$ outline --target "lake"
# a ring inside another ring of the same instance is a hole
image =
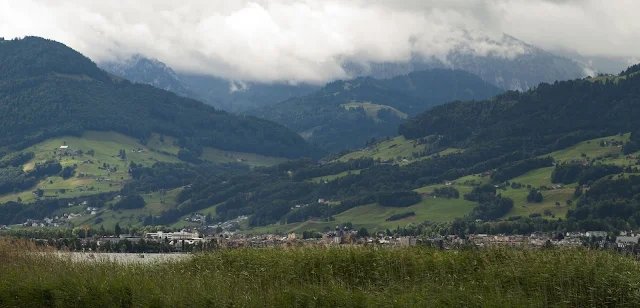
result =
[[[109,261],[121,263],[143,263],[166,262],[186,260],[192,257],[192,254],[178,253],[152,253],[148,254],[126,253],[100,253],[78,252],[57,252],[53,253],[46,253],[51,254],[64,258],[68,258],[76,262],[90,262]]]

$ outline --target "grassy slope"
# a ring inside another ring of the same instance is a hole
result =
[[[0,204],[20,198],[26,203],[35,201],[36,197],[31,191],[37,188],[43,189],[46,197],[71,198],[112,191],[118,191],[130,177],[127,171],[131,161],[150,167],[156,162],[182,163],[176,156],[179,150],[175,143],[175,138],[153,134],[145,146],[137,140],[115,132],[87,132],[81,137],[66,136],[51,139],[28,148],[23,152],[34,152],[35,158],[23,166],[25,170],[32,169],[36,163],[51,160],[59,161],[63,166],[77,165],[75,177],[65,180],[58,176],[47,177],[29,190],[0,196]],[[81,213],[87,215],[70,221],[73,225],[99,225],[94,222],[100,216],[104,221],[100,224],[112,228],[117,221],[123,226],[141,224],[140,217],[158,213],[166,209],[177,206],[176,199],[180,189],[168,191],[165,196],[159,192],[143,195],[147,203],[144,209],[99,212],[97,216],[88,215],[86,207],[76,206],[58,210],[55,215],[66,213]],[[252,166],[269,166],[285,161],[281,158],[269,157],[254,154],[224,151],[212,148],[205,148],[203,158],[216,163],[236,162],[240,158]],[[69,151],[81,150],[85,153],[81,156],[60,156],[60,146],[66,143],[69,147]],[[96,177],[112,179],[112,181],[98,181],[91,177],[78,178],[79,173],[90,174]],[[117,168],[116,172],[98,169],[105,163]],[[127,161],[115,157],[121,148],[126,151]],[[143,153],[131,152],[131,149],[145,149]],[[96,152],[93,156],[86,154],[91,148]],[[83,163],[89,159],[94,163]],[[211,213],[216,214],[213,206]]]
[[[387,208],[377,205],[370,205],[358,207],[336,216],[336,221],[331,223],[315,222],[309,222],[286,225],[274,225],[256,230],[300,231],[310,229],[322,230],[326,226],[330,227],[337,224],[350,221],[356,225],[379,229],[405,225],[412,222],[419,223],[426,220],[435,221],[447,221],[457,217],[461,217],[469,213],[473,207],[473,203],[463,200],[462,195],[471,191],[474,185],[486,184],[491,183],[490,178],[477,175],[470,175],[455,180],[455,188],[459,190],[461,195],[461,199],[425,199],[421,204],[406,208]],[[566,186],[561,189],[541,191],[545,200],[541,203],[529,203],[525,200],[528,193],[527,188],[499,190],[501,194],[514,200],[514,208],[505,216],[527,216],[534,213],[544,214],[545,210],[549,210],[555,217],[564,217],[568,209],[575,208],[575,199],[573,194],[576,184]],[[569,161],[575,158],[580,159],[583,152],[590,159],[621,153],[621,147],[600,147],[600,141],[628,141],[630,134],[625,134],[621,136],[613,136],[585,141],[559,151],[548,154],[558,161]],[[414,150],[413,142],[402,137],[398,137],[391,140],[379,143],[369,151],[360,151],[351,153],[339,159],[342,161],[360,157],[369,157],[385,159],[394,159],[398,156],[410,156]],[[534,170],[510,180],[516,182],[535,187],[546,186],[552,186],[551,177],[554,167],[547,167]],[[384,222],[391,215],[415,210],[417,215],[396,221],[390,222]],[[623,158],[604,158],[599,161],[603,163],[626,165],[630,161]],[[436,188],[444,185],[431,185],[415,190],[422,193],[431,192]],[[330,180],[347,174],[342,173],[322,178]],[[444,153],[452,153],[456,150],[450,149]],[[571,200],[573,204],[567,205],[566,200]],[[560,202],[560,206],[556,206],[556,202]],[[397,145],[389,149],[392,144]]]
[[[26,168],[32,166],[34,162],[46,160],[53,157],[53,153],[65,140],[71,149],[96,150],[95,157],[63,157],[61,163],[65,165],[80,163],[86,158],[118,166],[118,171],[110,177],[115,179],[124,178],[111,186],[106,182],[97,182],[91,179],[79,179],[75,178],[64,180],[58,177],[52,177],[45,180],[37,186],[45,189],[45,195],[56,196],[56,191],[63,188],[68,190],[63,196],[77,196],[99,192],[119,190],[122,181],[128,179],[124,162],[112,157],[121,148],[127,150],[128,159],[148,165],[154,164],[155,160],[177,162],[175,155],[179,149],[174,144],[175,139],[165,136],[162,144],[159,135],[154,135],[145,147],[133,139],[118,134],[90,132],[81,138],[71,137],[56,138],[27,149],[36,153],[36,157]],[[426,220],[433,221],[446,221],[463,216],[471,211],[473,203],[463,200],[462,195],[471,191],[473,185],[490,183],[490,178],[477,175],[471,175],[456,180],[454,187],[460,191],[461,199],[425,199],[420,204],[405,208],[386,208],[375,204],[355,208],[335,216],[336,221],[328,223],[311,221],[297,224],[267,226],[253,231],[300,231],[310,229],[321,229],[349,221],[359,226],[375,229],[393,228],[414,222],[419,223]],[[563,217],[570,206],[566,206],[566,200],[573,200],[573,190],[576,185],[569,185],[562,189],[543,191],[544,202],[539,204],[526,202],[527,189],[509,189],[499,192],[515,201],[515,206],[506,216],[526,216],[532,213],[542,213],[548,209],[557,217]],[[117,220],[123,225],[140,225],[140,217],[156,213],[164,209],[177,205],[175,201],[178,191],[168,193],[163,204],[159,202],[159,193],[144,196],[149,204],[143,209],[99,213],[105,227],[114,225]],[[413,152],[422,150],[420,145],[414,148],[413,141],[399,137],[379,143],[369,151],[353,152],[339,159],[343,161],[354,158],[369,157],[384,159],[394,159],[398,156],[410,158]],[[590,159],[622,152],[619,147],[601,147],[598,143],[602,140],[628,141],[629,133],[622,136],[614,136],[586,141],[550,154],[558,161],[566,161],[576,158],[580,158],[583,153]],[[250,154],[225,152],[208,148],[203,156],[220,162],[234,161],[238,158],[248,159],[256,165],[276,163],[278,159],[261,157]],[[511,180],[516,182],[537,187],[551,185],[550,179],[553,166],[532,171]],[[97,169],[98,164],[79,164],[77,172],[90,173],[106,177],[108,172]],[[0,202],[14,200],[19,196],[26,201],[35,198],[30,192],[0,196]],[[409,211],[417,212],[415,216],[391,222],[384,221],[391,215]],[[331,180],[349,174],[345,172],[338,174],[311,179],[314,181]],[[77,218],[74,224],[94,224],[96,217]],[[607,163],[628,164],[625,158],[606,158],[601,161]],[[431,192],[435,188],[444,185],[432,185],[415,190],[419,192]],[[139,147],[154,150],[144,153],[131,153],[130,149]],[[194,225],[181,219],[174,227]],[[69,208],[67,212],[84,212],[85,208]],[[215,204],[212,207],[200,212],[215,214]],[[91,192],[78,189],[94,186],[96,190]],[[442,154],[454,153],[455,149],[446,149]],[[555,202],[560,202],[561,206],[556,206]],[[353,170],[353,174],[361,170]]]
[[[424,151],[427,145],[416,145],[414,148],[414,141],[405,139],[402,135],[395,138],[377,143],[376,145],[370,148],[352,152],[339,158],[338,161],[347,161],[351,159],[365,158],[369,158],[385,160],[395,160],[399,157],[408,160],[408,162],[402,162],[399,164],[409,164],[409,163],[429,158],[430,156],[423,157],[416,159],[412,158],[413,153],[418,153]],[[444,150],[439,153],[441,155],[447,155],[463,150],[450,148]]]
[[[312,181],[318,183],[322,181],[326,181],[327,182],[332,181],[338,178],[344,177],[351,174],[358,174],[362,171],[360,170],[351,170],[347,171],[332,175],[323,176],[310,179]]]
[[[138,209],[112,211],[107,209],[95,215],[90,215],[70,220],[75,226],[87,225],[103,225],[106,229],[113,228],[117,222],[122,226],[140,226],[142,223],[142,218],[145,216],[158,214],[160,212],[177,206],[177,198],[182,188],[170,190],[164,193],[156,192],[141,195],[145,200],[146,204],[144,208]],[[97,218],[102,218],[104,222],[96,223]],[[85,208],[79,208],[80,212],[84,212]],[[68,213],[72,211],[64,211]],[[112,203],[117,201],[115,199]]]
[[[582,160],[581,154],[586,154],[588,158],[595,158],[609,154],[621,153],[621,148],[612,146],[602,147],[598,144],[602,141],[620,141],[624,142],[629,141],[630,135],[629,133],[620,136],[619,135],[585,141],[579,143],[562,150],[557,151],[543,156],[552,156],[556,161],[560,162],[569,161],[575,158],[575,159]]]
[[[297,232],[313,229],[322,231],[326,226],[332,229],[336,226],[343,223],[350,222],[359,227],[363,226],[370,230],[376,230],[394,229],[398,226],[402,227],[410,223],[418,224],[425,221],[443,222],[452,220],[458,217],[462,217],[470,212],[473,208],[475,204],[462,198],[462,195],[471,191],[472,186],[457,186],[456,189],[460,190],[461,195],[460,199],[431,198],[425,198],[419,203],[413,206],[400,208],[390,207],[386,207],[376,204],[361,206],[354,208],[334,216],[335,220],[331,222],[311,221],[281,225],[277,224],[256,228],[248,232],[255,233],[284,232],[282,233]],[[392,215],[406,212],[415,212],[417,215],[393,221],[385,221]],[[430,192],[437,187],[442,187],[445,185],[432,185],[416,190],[421,193],[426,192]]]
[[[45,190],[45,196],[54,197],[70,197],[81,196],[110,191],[116,191],[120,189],[126,180],[130,178],[127,171],[130,161],[150,167],[157,161],[170,162],[180,162],[177,157],[154,152],[134,139],[120,134],[109,132],[87,132],[81,137],[73,137],[69,136],[54,138],[25,149],[24,152],[34,152],[35,158],[25,165],[25,169],[31,169],[35,163],[50,160],[59,161],[63,166],[72,166],[77,163],[76,176],[66,180],[56,176],[43,179],[34,189],[39,188]],[[35,197],[30,190],[22,192],[0,196],[0,204],[20,197],[25,202],[35,201]],[[61,153],[59,149],[65,142],[69,147],[69,151],[81,150],[85,153],[81,156],[57,156]],[[102,178],[111,179],[110,183],[106,181],[99,182],[93,178],[78,178],[79,173],[89,174]],[[111,172],[99,169],[104,163],[117,168],[117,172]],[[116,157],[120,149],[125,149],[128,160],[124,161]],[[143,153],[131,152],[131,150],[139,148],[148,149]],[[95,152],[94,156],[86,154],[92,148]],[[63,194],[58,191],[64,189],[68,190]],[[94,163],[83,163],[89,159]]]
[[[147,166],[151,166],[156,162],[163,162],[180,163],[181,161],[175,156],[180,149],[174,145],[175,138],[164,136],[164,143],[160,141],[160,135],[154,134],[146,145],[141,144],[138,140],[113,132],[87,132],[81,137],[66,136],[50,139],[26,149],[22,152],[34,152],[35,158],[23,166],[25,170],[32,169],[36,163],[51,160],[59,161],[64,166],[78,165],[75,177],[65,180],[57,176],[45,178],[32,189],[43,188],[47,197],[75,197],[110,191],[117,191],[130,178],[127,172],[129,163],[133,162]],[[285,161],[285,159],[272,157],[268,157],[255,154],[224,151],[212,148],[204,148],[203,159],[218,163],[235,162],[240,158],[245,159],[245,163],[254,166],[269,166]],[[31,202],[35,200],[35,196],[29,191],[8,194],[0,196],[0,203],[15,201],[19,197],[25,202]],[[69,147],[69,151],[80,150],[84,152],[83,156],[57,156],[62,152],[58,149],[66,142]],[[95,175],[96,177],[107,178],[113,180],[109,182],[99,182],[91,178],[77,178],[80,173]],[[117,168],[116,173],[98,169],[105,163]],[[123,161],[116,157],[120,149],[125,149],[128,160]],[[131,152],[131,149],[145,149],[144,153]],[[92,148],[95,152],[94,157],[86,154]],[[65,194],[60,193],[61,188],[66,190]],[[90,159],[93,163],[82,163]],[[91,186],[94,190],[88,190]]]
[[[626,74],[625,76],[599,76],[587,78],[584,78],[589,81],[594,82],[598,81],[605,82],[608,80],[610,80],[616,83],[620,80],[622,79],[626,79],[627,78]],[[628,76],[632,76],[638,74],[638,72],[634,73],[632,73]]]
[[[354,159],[370,157],[376,159],[380,158],[382,160],[392,160],[397,158],[398,156],[403,157],[408,159],[412,157],[412,153],[424,151],[425,145],[420,145],[413,148],[413,140],[406,140],[403,136],[399,136],[390,140],[380,142],[370,149],[366,150],[356,151],[339,158],[340,161],[347,161],[350,159]]]
[[[382,121],[377,118],[378,111],[385,109],[390,111],[394,113],[398,117],[403,119],[407,119],[408,115],[390,106],[375,104],[368,102],[359,103],[357,102],[353,102],[346,104],[341,104],[341,108],[342,107],[348,110],[357,108],[362,107],[367,115],[377,121]]]

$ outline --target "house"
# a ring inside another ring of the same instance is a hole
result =
[[[325,199],[324,198],[320,198],[319,200],[318,198],[318,203],[326,203]]]
[[[607,232],[605,231],[589,231],[584,234],[588,237],[603,237],[603,238],[607,236]]]
[[[398,244],[403,247],[415,246],[417,241],[415,237],[406,236],[398,239]]]
[[[63,145],[62,147],[61,145],[59,149],[62,150],[67,150],[69,147],[67,145]]]
[[[640,236],[618,236],[616,239],[616,243],[618,247],[622,248],[626,246],[631,245],[638,244],[640,239]]]

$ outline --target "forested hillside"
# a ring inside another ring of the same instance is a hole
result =
[[[349,81],[336,81],[328,84],[320,90],[310,95],[290,99],[278,104],[248,112],[251,114],[281,123],[298,132],[309,141],[331,152],[362,146],[372,138],[379,138],[395,135],[399,124],[403,123],[407,116],[415,115],[432,106],[459,99],[467,100],[488,98],[501,92],[498,88],[467,72],[438,69],[418,72],[386,80],[379,80],[371,78],[360,78]]]
[[[199,157],[204,146],[214,147],[218,149],[285,157],[315,156],[320,155],[299,136],[281,125],[256,118],[232,115],[195,101],[146,85],[133,84],[125,80],[111,78],[87,58],[60,43],[35,37],[28,37],[23,40],[0,41],[0,149],[6,151],[17,150],[54,136],[69,135],[79,136],[85,130],[114,131],[145,141],[154,132],[178,138],[180,146]]]
[[[499,146],[530,153],[559,149],[583,140],[615,134],[619,132],[637,131],[640,127],[640,123],[634,120],[640,116],[640,109],[636,108],[640,97],[640,76],[630,75],[615,81],[595,82],[580,80],[557,82],[551,85],[543,83],[533,90],[525,92],[507,92],[492,99],[478,102],[456,102],[436,107],[415,117],[400,127],[400,133],[411,140],[429,135],[443,135],[452,144],[468,147],[477,146]]]
[[[189,195],[188,202],[198,208],[220,202],[215,212],[229,218],[240,214],[251,215],[250,225],[257,226],[275,222],[290,223],[321,217],[329,220],[346,215],[354,208],[369,204],[377,204],[387,207],[404,207],[419,210],[428,203],[415,192],[424,191],[435,196],[456,196],[477,205],[468,211],[464,220],[456,222],[448,231],[455,232],[467,228],[495,233],[497,226],[489,221],[510,217],[499,225],[508,232],[519,232],[523,230],[559,228],[577,230],[597,224],[606,229],[620,228],[620,222],[609,218],[622,219],[614,209],[606,213],[603,209],[596,217],[575,206],[590,204],[595,209],[604,205],[587,192],[583,201],[579,200],[583,194],[578,185],[598,187],[614,180],[613,175],[625,172],[633,176],[638,170],[632,157],[636,156],[639,124],[633,119],[637,116],[634,106],[640,102],[640,76],[632,76],[613,82],[579,80],[545,84],[525,93],[510,92],[486,101],[474,102],[456,102],[436,107],[411,120],[400,129],[405,138],[413,139],[415,152],[428,148],[435,151],[453,147],[465,150],[445,155],[433,155],[406,165],[364,159],[316,165],[310,162],[284,165],[243,175],[247,179],[201,181],[194,187],[203,197],[219,195],[254,177],[256,185],[251,195],[233,193],[236,197],[207,200]],[[538,216],[524,217],[517,214],[527,210],[514,204],[541,203],[544,195],[553,200],[547,219]],[[572,155],[553,152],[571,147],[585,140],[631,131],[631,139],[595,139],[593,147],[584,145],[591,150]],[[540,172],[549,170],[549,184],[537,184],[527,177],[530,172]],[[456,186],[463,194],[434,189],[445,182],[465,182],[465,186]],[[344,173],[346,169],[357,171],[326,181],[314,182],[307,179]],[[624,214],[635,214],[637,201],[629,199]],[[552,182],[569,186],[553,193]],[[318,197],[333,201],[328,205],[314,201]],[[624,153],[630,153],[626,160],[614,160]],[[554,212],[569,220],[555,220]],[[489,174],[485,177],[471,177],[478,174]],[[609,147],[617,149],[604,152]],[[560,157],[572,157],[565,161]],[[544,156],[553,153],[553,157]]]

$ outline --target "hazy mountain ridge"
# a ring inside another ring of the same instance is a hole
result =
[[[368,76],[380,79],[387,79],[408,74],[412,72],[438,68],[457,69],[469,72],[498,87],[507,90],[527,90],[542,82],[552,83],[557,80],[566,80],[584,77],[595,72],[586,64],[550,53],[505,34],[499,41],[482,36],[474,39],[481,40],[496,50],[486,52],[485,56],[473,56],[478,52],[462,42],[456,50],[450,53],[443,59],[432,57],[427,58],[415,53],[409,62],[362,62],[357,59],[347,59],[341,64],[347,75],[354,79],[358,77]],[[150,84],[162,89],[172,91],[180,95],[194,98],[221,109],[234,112],[240,112],[275,104],[294,97],[308,95],[321,87],[305,83],[267,82],[252,82],[237,80],[229,80],[219,77],[176,72],[165,64],[157,60],[138,55],[122,63],[113,62],[99,64],[107,71],[135,82]]]
[[[107,62],[99,64],[101,68],[113,74],[127,79],[134,82],[148,84],[152,85],[157,88],[173,92],[179,95],[193,98],[197,98],[196,94],[192,92],[189,88],[173,69],[156,59],[150,59],[140,55],[135,55],[130,59],[123,63],[115,62]]]
[[[351,80],[331,82],[321,89],[309,95],[292,98],[281,103],[246,112],[252,115],[280,123],[299,133],[311,142],[330,151],[336,151],[361,147],[370,139],[396,135],[398,125],[404,122],[407,116],[415,115],[430,107],[455,100],[485,99],[500,93],[500,89],[472,74],[460,70],[434,69],[425,71],[419,71],[389,79],[377,79],[370,77],[362,77]]]
[[[552,83],[557,80],[566,80],[584,77],[594,70],[571,59],[558,56],[506,35],[499,41],[489,40],[499,46],[503,46],[507,49],[515,49],[512,55],[506,54],[489,53],[485,56],[474,56],[465,45],[460,45],[458,49],[448,54],[445,59],[439,59],[435,57],[426,58],[415,53],[410,61],[398,63],[360,63],[356,61],[345,61],[343,66],[348,75],[355,76],[371,76],[377,78],[392,78],[396,76],[405,75],[414,71],[436,68],[449,68],[463,70],[477,75],[486,81],[506,90],[527,90],[542,82]]]
[[[99,64],[101,68],[113,74],[137,83],[148,84],[164,90],[170,91],[179,95],[196,99],[223,110],[234,112],[239,112],[272,104],[297,96],[309,94],[319,87],[307,84],[269,83],[263,83],[228,80],[219,77],[182,73],[176,73],[173,69],[157,59],[150,59],[140,55],[135,55],[130,59],[123,62],[107,62]]]

